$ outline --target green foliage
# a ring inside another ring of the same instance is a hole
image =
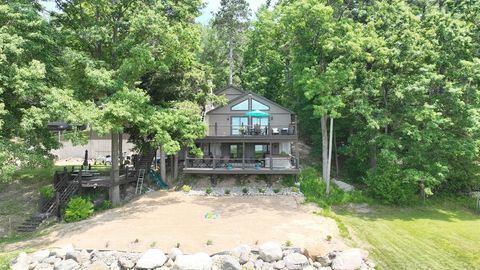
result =
[[[293,187],[295,184],[295,180],[294,176],[290,175],[282,177],[281,182],[282,185],[286,187]]]
[[[183,191],[183,192],[187,193],[191,191],[191,187],[188,185],[183,185],[182,189]]]
[[[266,192],[265,188],[258,188],[258,192],[261,193],[265,193]]]
[[[274,188],[273,191],[275,194],[279,193],[280,191],[280,189],[278,188]]]
[[[40,197],[44,199],[45,200],[49,200],[55,197],[55,191],[53,187],[54,186],[48,185],[46,186],[44,186],[39,189]]]
[[[93,205],[94,204],[89,201],[90,200],[77,196],[71,198],[66,207],[64,215],[64,220],[67,222],[74,222],[82,220],[87,218],[91,216],[94,212]]]
[[[207,188],[205,192],[207,195],[210,195],[212,192],[213,191],[212,188]]]
[[[242,190],[243,195],[244,194],[248,194],[249,190],[248,187],[243,187]]]
[[[225,195],[229,195],[231,192],[231,190],[229,189],[225,189],[225,192],[224,190]]]
[[[332,205],[337,205],[342,204],[367,202],[368,200],[361,191],[345,192],[334,185],[331,186],[330,195],[327,197],[325,194],[326,189],[326,185],[324,181],[320,178],[317,171],[313,167],[309,167],[301,170],[299,177],[300,181],[300,189],[308,202],[314,202],[323,208],[328,208]]]
[[[295,186],[291,188],[291,191],[295,193],[299,192],[299,191],[298,187],[295,187]]]

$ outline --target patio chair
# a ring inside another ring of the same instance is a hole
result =
[[[279,128],[272,128],[272,135],[279,135],[280,131],[279,133]]]

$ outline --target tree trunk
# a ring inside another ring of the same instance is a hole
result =
[[[119,138],[118,142],[119,148],[118,146],[119,152],[119,165],[121,169],[124,162],[123,149],[123,133],[121,132],[118,134]]]
[[[232,85],[233,83],[233,46],[231,40],[229,42],[229,75],[229,85]]]
[[[178,177],[178,161],[179,161],[178,157],[178,153],[174,155],[174,167],[173,176],[173,180],[176,181]]]
[[[336,132],[334,132],[334,144],[335,160],[335,168],[336,166],[335,175],[338,179],[339,171],[339,165],[338,158],[337,141]]]
[[[328,162],[327,169],[328,169],[326,185],[326,193],[328,196],[330,188],[331,169],[332,154],[333,134],[333,118],[330,118],[330,129],[329,140],[328,147],[329,145]]]
[[[327,119],[328,119],[327,115],[323,115],[321,118],[321,122],[322,142],[322,177],[324,181],[327,181],[328,169],[328,140]]]
[[[163,147],[160,147],[160,174],[163,181],[167,182],[166,175],[166,169],[165,152],[163,151]]]
[[[111,131],[111,164],[112,162],[111,176],[112,186],[110,187],[109,194],[110,200],[112,204],[116,204],[120,203],[120,199],[119,178],[119,165],[118,161],[119,147],[118,143],[119,143],[118,133],[113,131]]]

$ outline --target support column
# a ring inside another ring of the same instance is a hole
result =
[[[272,154],[273,150],[272,146],[272,142],[270,142],[269,145],[269,149],[270,165],[270,170],[273,170],[273,159]]]
[[[245,169],[245,142],[243,142],[242,145],[242,169]]]
[[[119,175],[118,156],[119,153],[118,148],[118,143],[119,141],[118,136],[118,132],[111,131],[111,136],[111,163],[112,161],[111,178],[112,184],[109,190],[109,196],[111,201],[114,205],[119,203],[120,201]]]
[[[174,155],[174,167],[173,176],[173,180],[176,181],[178,177],[178,151],[177,154]]]
[[[119,149],[118,147],[119,155],[119,167],[122,168],[124,163],[123,148],[123,134],[121,131],[119,134],[119,143],[118,141]]]
[[[295,146],[295,154],[296,168],[299,169],[299,161],[300,159],[298,145],[298,141],[295,141],[294,146],[295,144],[294,148]]]

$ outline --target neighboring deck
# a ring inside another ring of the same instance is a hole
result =
[[[111,180],[111,176],[96,176],[98,177],[86,178],[81,180],[81,187],[88,188],[102,187],[106,187],[108,188],[112,186],[113,186],[113,181]],[[120,175],[119,181],[119,185],[137,181],[135,177],[125,177],[125,175]]]
[[[225,174],[238,175],[247,174],[270,175],[297,175],[300,171],[296,168],[272,168],[274,169],[266,168],[258,168],[260,169],[252,168],[234,168],[230,169],[224,168],[184,168],[182,172],[189,174]]]

